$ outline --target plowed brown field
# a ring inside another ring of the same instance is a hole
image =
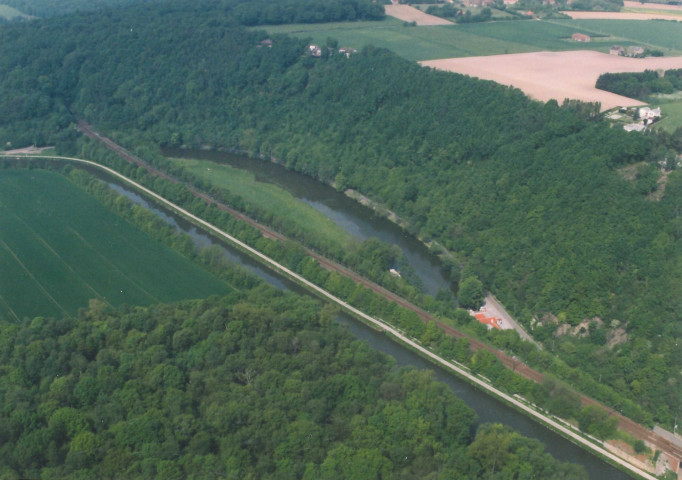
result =
[[[588,102],[601,102],[602,111],[619,106],[630,106],[643,105],[641,101],[599,90],[595,86],[598,76],[604,73],[641,72],[648,69],[652,70],[682,68],[682,57],[629,58],[592,51],[569,51],[565,52],[542,52],[444,59],[419,62],[424,66],[468,75],[493,81],[518,88],[532,98],[543,101],[555,99],[560,103],[566,98],[582,100]]]

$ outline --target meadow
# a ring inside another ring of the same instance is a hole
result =
[[[651,95],[648,99],[652,106],[660,106],[663,114],[663,119],[655,124],[656,128],[659,128],[665,130],[670,133],[674,132],[677,128],[682,127],[682,92],[678,92],[668,95]]]
[[[350,235],[326,216],[304,202],[297,199],[288,192],[273,184],[257,181],[253,174],[230,166],[205,160],[171,158],[173,162],[181,165],[192,174],[216,187],[225,189],[261,210],[268,212],[287,225],[294,226],[307,237],[321,238],[325,244],[332,244],[345,249],[353,241]]]
[[[213,294],[228,294],[232,288],[186,258],[157,242],[112,212],[60,174],[41,170],[0,170],[0,294],[0,318],[12,320],[38,316],[73,316],[92,299],[99,299],[113,306],[125,304],[145,305],[191,298],[204,298]]]
[[[643,21],[633,20],[554,20],[558,24],[578,28],[605,35],[610,35],[619,40],[618,44],[625,45],[625,41],[644,46],[660,49],[667,55],[682,55],[682,25],[676,21],[654,20]]]
[[[582,43],[569,40],[572,34],[578,32],[594,35],[595,31],[569,22],[545,21],[503,21],[444,26],[414,27],[405,27],[402,22],[395,19],[387,19],[380,22],[364,22],[306,25],[269,26],[265,29],[271,34],[284,33],[310,39],[311,43],[324,45],[328,37],[337,39],[340,46],[347,46],[359,49],[367,44],[390,49],[406,59],[415,61],[445,58],[543,51],[591,50],[607,52],[615,40],[608,36],[596,36],[590,43]],[[635,43],[620,39],[620,44],[627,46]]]

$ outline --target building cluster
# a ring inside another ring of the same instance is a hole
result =
[[[636,131],[640,132],[646,129],[646,127],[652,124],[657,121],[661,118],[661,111],[660,107],[653,109],[649,107],[642,107],[637,110],[639,121],[637,122],[624,125],[624,129],[629,132],[632,131]]]
[[[609,53],[612,55],[632,57],[639,57],[644,56],[645,51],[643,47],[639,46],[631,46],[625,47],[616,45],[611,47]]]
[[[315,45],[310,44],[309,47],[309,51],[310,55],[317,58],[321,57],[323,52],[323,48],[327,48],[329,55],[336,54],[335,49],[328,47],[322,47]],[[338,54],[344,55],[348,58],[353,54],[357,53],[357,50],[349,47],[342,47],[338,49]]]
[[[589,35],[581,33],[573,33],[571,37],[572,40],[578,42],[589,42],[591,41],[591,37]]]

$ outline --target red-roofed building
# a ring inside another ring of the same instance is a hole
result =
[[[485,324],[488,329],[494,328],[500,330],[502,329],[501,324],[501,320],[496,317],[489,316],[485,313],[471,313],[480,323]]]

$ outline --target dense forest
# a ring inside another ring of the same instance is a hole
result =
[[[153,159],[159,144],[194,147],[235,148],[269,158],[343,189],[351,187],[388,206],[407,221],[411,232],[453,251],[465,277],[476,275],[528,326],[535,325],[534,334],[572,366],[594,376],[652,412],[655,420],[670,426],[682,400],[679,355],[682,263],[680,201],[682,186],[678,172],[670,172],[662,199],[655,203],[646,198],[658,183],[637,184],[622,177],[617,169],[639,162],[652,165],[654,139],[613,129],[594,119],[593,110],[574,103],[534,103],[517,90],[457,75],[424,69],[381,49],[368,48],[349,58],[338,55],[317,59],[307,55],[307,43],[284,37],[272,37],[272,48],[258,47],[267,34],[238,28],[224,9],[197,8],[196,3],[166,2],[161,10],[146,6],[99,15],[86,14],[4,27],[0,31],[0,141],[7,146],[55,143],[63,153],[75,153],[77,131],[69,126],[76,115],[127,141],[127,146]],[[584,318],[602,318],[586,335],[557,335],[559,323],[577,326]],[[627,343],[609,341],[617,329],[626,329]]]
[[[3,0],[2,3],[17,9],[26,14],[38,17],[50,17],[72,13],[93,10],[98,10],[104,8],[125,7],[135,4],[163,2],[165,0],[99,0],[95,1],[89,0]]]
[[[672,70],[667,70],[660,75],[658,71],[648,70],[640,73],[636,72],[628,73],[608,73],[600,75],[596,84],[596,88],[632,98],[646,100],[650,94],[657,93],[668,94],[682,90],[682,69],[674,69]]]
[[[329,312],[313,301],[262,286],[218,298],[145,308],[132,306],[115,312],[95,301],[75,319],[35,319],[0,327],[0,475],[5,478],[299,478],[309,479],[430,478],[587,478],[581,467],[555,462],[536,440],[529,440],[499,425],[476,426],[473,412],[427,372],[397,369],[393,361],[358,341],[333,323]]]
[[[332,22],[341,21],[370,20],[379,20],[385,17],[383,6],[370,0],[327,0],[323,2],[316,0],[280,0],[275,2],[268,0],[253,0],[246,2],[242,0],[234,0],[225,2],[230,8],[229,12],[240,24],[249,25]]]
[[[379,20],[385,17],[383,7],[371,0],[326,0],[322,2],[315,0],[279,0],[274,2],[266,0],[220,0],[210,2],[211,8],[218,8],[228,13],[238,22],[244,25],[284,24],[289,23],[311,23],[362,20]],[[99,0],[95,2],[91,0],[3,0],[3,3],[17,9],[26,14],[41,17],[50,17],[72,13],[109,8],[122,8],[132,5],[150,4],[172,4],[174,0]],[[209,4],[205,0],[195,2],[198,9]]]

